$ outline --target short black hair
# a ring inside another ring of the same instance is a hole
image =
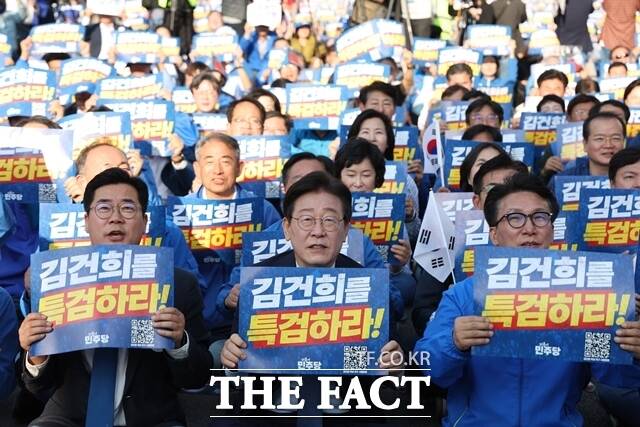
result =
[[[319,162],[323,165],[326,172],[331,175],[335,175],[335,170],[334,163],[331,159],[325,156],[321,155],[316,155],[312,153],[308,152],[300,152],[292,155],[284,164],[281,173],[281,181],[284,186],[288,181],[290,171],[293,166],[300,161],[307,160],[314,160]]]
[[[248,97],[244,97],[233,101],[229,106],[227,112],[227,120],[230,124],[232,121],[234,111],[237,106],[242,103],[251,103],[258,108],[262,125],[263,125],[266,117],[266,112],[263,106],[256,100]]]
[[[626,70],[624,71],[628,71],[628,68],[626,64],[622,62],[612,62],[609,66],[608,68],[608,72],[610,72],[612,68],[618,67],[622,67]]]
[[[601,102],[594,96],[580,93],[573,97],[570,101],[567,106],[567,110],[566,112],[569,117],[573,110],[577,105],[585,103],[592,103],[597,105]]]
[[[591,123],[595,120],[602,119],[612,119],[616,120],[621,124],[623,136],[626,140],[626,124],[615,114],[611,112],[600,112],[595,114],[591,115],[584,121],[583,126],[583,138],[585,143],[590,135],[590,127]]]
[[[469,140],[473,141],[476,136],[482,133],[486,133],[490,134],[494,142],[503,142],[503,137],[499,129],[494,127],[483,124],[478,124],[469,127],[465,130],[462,136],[462,140]]]
[[[468,126],[471,120],[471,116],[474,112],[479,110],[487,106],[492,110],[493,114],[497,115],[499,119],[499,125],[503,122],[504,116],[504,111],[502,107],[496,102],[489,99],[479,98],[469,104],[465,113],[465,120]]]
[[[460,191],[465,192],[473,192],[473,184],[468,182],[472,168],[477,159],[482,151],[489,148],[492,148],[498,151],[500,155],[504,155],[508,156],[508,154],[500,144],[485,142],[478,142],[467,155],[460,166]]]
[[[563,113],[566,112],[565,104],[564,99],[554,94],[548,94],[543,97],[538,104],[536,108],[537,112],[541,112],[542,107],[547,103],[552,102],[556,103],[560,105]]]
[[[630,118],[630,110],[628,106],[623,102],[615,99],[611,99],[600,103],[596,105],[590,110],[589,115],[594,115],[601,112],[603,107],[610,105],[620,109],[624,111],[625,122],[628,122]]]
[[[293,82],[290,80],[281,77],[273,81],[270,86],[272,88],[286,88],[287,83],[288,84],[292,84]]]
[[[537,79],[537,86],[540,87],[543,82],[547,80],[551,80],[555,79],[560,80],[565,88],[568,86],[568,78],[565,73],[555,69],[549,69],[540,74],[540,75]]]
[[[57,123],[43,116],[37,115],[35,116],[27,117],[23,118],[15,123],[14,127],[23,127],[30,123],[34,123],[41,124],[45,126],[50,129],[62,129],[62,127]]]
[[[441,97],[441,99],[449,98],[458,92],[463,92],[463,97],[470,92],[469,91],[466,87],[465,87],[458,84],[454,84],[454,85],[449,86],[443,90]]]
[[[613,182],[618,171],[622,167],[640,162],[640,148],[634,147],[629,147],[623,149],[619,151],[611,157],[609,164],[608,172],[609,176],[609,180],[613,183]]]
[[[640,86],[640,79],[636,79],[636,80],[630,83],[625,89],[623,99],[626,102],[627,99],[630,94],[636,87]]]
[[[100,188],[108,185],[123,184],[129,185],[135,189],[138,195],[139,202],[141,206],[142,212],[146,212],[148,205],[148,199],[149,197],[147,185],[139,178],[130,176],[127,172],[122,169],[117,167],[113,167],[105,170],[95,176],[86,186],[83,198],[83,208],[88,215],[95,196],[95,192]]]
[[[585,78],[580,80],[576,83],[575,90],[575,94],[591,94],[600,92],[600,87],[597,81],[590,78]]]
[[[526,172],[522,173],[518,173],[509,178],[504,184],[497,185],[490,190],[486,198],[484,206],[484,212],[485,218],[488,224],[493,227],[497,225],[498,206],[501,200],[511,194],[522,192],[528,192],[536,194],[547,201],[552,215],[551,220],[554,221],[558,214],[559,210],[559,206],[555,196],[551,190],[543,183],[541,179]]]
[[[279,100],[277,96],[271,92],[265,89],[261,88],[256,88],[247,95],[248,98],[254,99],[258,101],[260,97],[266,96],[271,98],[273,100],[274,104],[275,111],[281,112],[281,105]]]
[[[293,125],[292,121],[288,115],[284,114],[283,114],[278,110],[273,110],[275,111],[270,111],[266,113],[265,118],[265,123],[267,119],[274,118],[279,118],[283,119],[288,132],[292,130],[291,129]]]
[[[448,81],[452,75],[465,73],[465,74],[469,75],[472,80],[473,78],[473,71],[471,67],[467,64],[465,63],[458,63],[451,65],[447,70],[445,76]]]
[[[343,169],[347,168],[360,163],[367,159],[371,162],[375,172],[375,189],[380,187],[384,184],[385,166],[385,160],[378,147],[362,138],[352,138],[337,151],[335,158],[335,176],[341,180],[341,173]]]
[[[344,215],[342,219],[348,222],[351,220],[352,210],[351,192],[340,180],[324,172],[318,171],[306,175],[290,187],[285,195],[283,203],[283,212],[286,219],[291,220],[293,214],[295,202],[301,197],[309,193],[325,192],[335,196],[341,201]]]
[[[399,104],[398,99],[398,93],[396,88],[391,84],[380,81],[375,81],[370,84],[362,88],[359,93],[358,100],[362,105],[366,104],[368,97],[371,92],[377,91],[383,93],[392,99],[396,106]]]
[[[210,72],[204,71],[199,73],[194,77],[188,89],[192,92],[197,89],[202,83],[206,81],[210,83],[214,89],[219,95],[221,91],[220,84],[219,80]]]
[[[393,160],[394,155],[393,154],[395,146],[395,138],[393,126],[390,119],[384,114],[372,109],[368,109],[361,112],[355,119],[349,129],[347,138],[350,139],[358,137],[363,122],[372,118],[378,118],[384,123],[387,139],[387,148],[383,154],[386,160]]]
[[[473,192],[478,195],[482,192],[483,187],[482,182],[485,175],[497,170],[513,170],[517,173],[528,173],[528,167],[523,163],[519,161],[515,161],[506,153],[497,156],[489,160],[480,167],[474,176],[473,185]]]
[[[468,101],[472,100],[481,99],[491,100],[490,96],[484,92],[476,89],[472,89],[463,95],[462,100],[464,101]]]

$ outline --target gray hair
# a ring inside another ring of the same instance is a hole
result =
[[[195,151],[196,161],[200,161],[200,152],[203,147],[208,143],[215,141],[221,142],[229,148],[235,151],[238,160],[240,160],[240,148],[238,143],[236,139],[230,136],[223,133],[217,132],[210,132],[204,136],[201,140],[199,140],[195,147]]]

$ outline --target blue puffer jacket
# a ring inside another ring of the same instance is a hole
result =
[[[416,343],[415,351],[429,351],[428,373],[436,385],[448,389],[447,405],[448,415],[443,421],[443,426],[509,427],[514,426],[540,427],[583,426],[583,420],[576,407],[584,388],[592,375],[611,385],[637,389],[640,385],[640,366],[623,366],[526,359],[478,357],[458,350],[453,341],[453,328],[455,319],[460,316],[474,315],[473,278],[469,278],[446,291],[433,319],[429,322],[423,338]]]
[[[402,316],[404,308],[404,301],[396,283],[400,282],[415,281],[411,273],[403,270],[396,274],[390,274],[389,299],[389,306],[393,321],[399,320]],[[234,285],[240,282],[240,267],[235,267],[231,272],[229,280],[220,289],[217,295],[216,300],[217,313],[228,322],[232,321],[235,310],[228,310],[223,303]],[[371,240],[365,235],[363,240],[364,260],[364,268],[385,268],[384,261]],[[284,234],[282,221],[278,221],[270,226],[264,231],[280,232],[284,239]],[[205,300],[205,308],[210,303]],[[207,321],[206,315],[204,320]]]

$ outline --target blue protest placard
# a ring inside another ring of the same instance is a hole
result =
[[[72,132],[65,130],[5,127],[0,127],[0,193],[4,194],[5,200],[10,200],[33,203],[46,202],[54,202],[58,199],[64,200],[64,181],[72,174],[73,162],[71,158],[72,140]]]
[[[375,368],[380,351],[389,338],[388,324],[389,318],[388,299],[389,277],[386,269],[363,269],[244,267],[241,271],[239,306],[239,334],[247,344],[246,353],[247,357],[239,362],[239,369],[288,373],[296,369],[304,370],[306,374],[381,374],[381,371],[366,371]]]
[[[74,114],[63,117],[58,123],[63,129],[67,129],[73,131],[73,145],[72,158],[75,160],[84,148],[98,141],[107,141],[121,150],[126,153],[133,145],[130,114],[127,112],[89,112],[91,113]]]
[[[291,154],[291,147],[287,136],[248,136],[237,138],[240,149],[240,158],[243,162],[242,171],[236,181],[244,188],[252,192],[257,196],[271,198],[280,198],[281,193],[280,189],[281,185],[280,178],[282,174],[282,167]]]
[[[640,230],[640,190],[606,189],[583,189],[580,193],[580,201],[577,228],[579,235],[579,249],[602,252],[611,252],[620,253],[626,251],[635,252],[638,246]]]
[[[474,209],[473,202],[473,192],[443,192],[441,193],[434,193],[434,197],[440,206],[442,211],[453,224],[455,223],[457,212],[466,211]]]
[[[640,108],[630,108],[630,116],[627,122],[627,139],[635,138],[636,136],[640,134]]]
[[[48,103],[54,99],[56,92],[56,81],[55,72],[30,68],[13,67],[0,72],[0,116],[19,116],[48,115]]]
[[[100,60],[93,58],[79,58],[62,61],[58,83],[59,98],[62,105],[66,105],[73,102],[73,96],[78,92],[94,92],[96,88],[96,84],[103,79],[109,78],[115,74],[115,70],[108,64]]]
[[[343,33],[335,42],[337,55],[341,63],[348,62],[360,58],[374,61],[381,58],[377,54],[380,44],[380,39],[376,35],[376,27],[374,21],[367,21],[367,22],[350,28]]]
[[[558,37],[554,29],[538,29],[532,33],[530,39],[528,47],[528,55],[558,55],[560,44]]]
[[[553,155],[560,157],[563,162],[565,163],[576,160],[577,158],[587,156],[584,150],[583,137],[583,122],[573,122],[569,123],[565,123],[557,126],[556,138],[556,142],[551,145]]]
[[[465,47],[471,48],[479,51],[484,55],[505,56],[509,56],[511,51],[510,46],[512,42],[511,35],[511,27],[504,25],[469,25],[465,31]]]
[[[453,131],[466,129],[468,126],[466,123],[466,111],[470,103],[469,101],[445,101],[441,103],[442,117],[446,124],[448,129]]]
[[[188,88],[180,86],[175,88],[172,93],[172,100],[174,103],[176,111],[191,114],[197,112],[197,107],[194,100],[192,92]]]
[[[349,97],[347,88],[343,86],[331,85],[293,84],[287,84],[286,89],[286,112],[294,121],[294,128],[301,129],[337,130],[340,116],[347,103]]]
[[[513,93],[513,86],[491,86],[493,87],[479,85],[475,85],[476,89],[480,90],[490,96],[493,101],[498,103],[502,105],[504,104],[508,104],[512,101]],[[506,110],[505,112],[505,118],[507,117]],[[508,115],[511,116],[511,114]]]
[[[227,62],[233,62],[235,56],[239,51],[238,36],[235,34],[221,34],[206,32],[197,35],[193,37],[191,54],[195,60],[210,64],[212,63],[213,56],[220,61]]]
[[[140,100],[153,99],[157,97],[161,91],[163,82],[160,74],[141,77],[114,77],[101,80],[98,84],[97,95],[102,100],[106,99],[111,100],[129,100],[136,101]]]
[[[163,100],[131,101],[121,101],[117,100],[101,99],[100,103],[108,107],[117,112],[125,112],[129,113],[131,120],[131,129],[135,147],[140,149],[142,155],[149,155],[167,157],[171,156],[171,151],[168,147],[169,143],[169,137],[174,133],[175,119],[175,110],[172,102]]]
[[[413,54],[413,63],[419,66],[426,66],[436,64],[438,60],[439,50],[445,47],[447,43],[445,40],[414,37],[412,50]]]
[[[177,58],[180,56],[180,39],[176,37],[161,37],[160,42],[160,50],[161,54],[165,57],[165,62],[171,63],[175,63]]]
[[[398,264],[398,260],[392,255],[390,248],[400,240],[405,238],[404,220],[405,216],[405,194],[354,193],[352,200],[352,214],[351,225],[361,230],[365,236],[369,237],[376,246],[384,261],[393,264]]]
[[[277,230],[269,231],[250,232],[243,234],[242,254],[241,263],[242,266],[249,266],[263,261],[276,255],[292,249],[291,243],[285,239],[283,228]],[[340,252],[362,265],[364,265],[364,234],[358,229],[350,227],[348,231],[347,237],[343,243]]]
[[[85,212],[82,204],[72,203],[41,203],[39,211],[39,247],[41,251],[54,250],[66,248],[87,246],[91,244],[89,236],[85,228]],[[146,246],[160,246],[165,232],[165,206],[148,206],[149,219],[147,222],[146,229],[140,244]]]
[[[30,348],[30,355],[46,355],[102,347],[131,348],[175,348],[172,339],[159,336],[152,326],[151,315],[164,306],[173,306],[173,254],[172,249],[132,245],[100,245],[91,247],[62,249],[53,251],[37,252],[31,256],[31,295],[32,311],[44,314],[54,325],[53,330]]]
[[[226,132],[229,123],[226,114],[216,113],[194,113],[192,117],[201,137],[205,135],[210,132]]]
[[[612,94],[614,99],[620,100],[624,100],[624,94],[626,87],[634,81],[635,81],[637,77],[629,76],[628,77],[606,78],[599,80],[600,89],[599,93],[608,93]]]
[[[116,32],[115,40],[116,50],[116,59],[125,63],[146,63],[153,64],[158,62],[158,57],[160,53],[161,42],[159,34],[143,31],[124,31],[120,32]]]
[[[455,245],[454,249],[455,259],[455,266],[454,273],[457,281],[461,281],[474,274],[474,267],[475,251],[477,247],[492,245],[489,235],[489,226],[486,221],[483,210],[471,209],[469,210],[461,210],[455,212]]]
[[[419,131],[417,127],[413,126],[405,126],[401,127],[394,127],[395,144],[394,146],[393,157],[394,161],[398,161],[423,160],[424,157],[422,148],[419,139]]]
[[[577,176],[555,175],[553,178],[555,195],[560,207],[560,211],[578,211],[580,198],[582,189],[610,189],[610,182],[607,176]]]
[[[633,320],[635,308],[632,256],[627,255],[497,247],[478,247],[476,250],[474,284],[475,313],[488,318],[493,325],[494,334],[487,345],[475,346],[471,349],[473,356],[484,356],[545,359],[580,362],[603,362],[621,364],[632,364],[632,356],[613,341],[617,327],[627,320]]]
[[[389,82],[391,75],[390,65],[377,63],[353,62],[336,66],[334,76],[334,84],[341,85],[348,87],[349,98],[355,98],[362,88],[376,81]]]
[[[449,67],[458,63],[463,63],[467,64],[471,67],[475,76],[479,73],[480,64],[482,63],[482,53],[478,51],[461,47],[448,47],[443,49],[440,49],[438,57],[438,75],[445,75]]]
[[[566,119],[565,114],[559,113],[541,113],[523,112],[521,116],[520,127],[524,132],[526,141],[534,144],[537,151],[537,156],[541,155],[545,147],[556,141],[556,130],[558,126],[565,123]]]
[[[384,182],[382,186],[373,191],[377,193],[387,193],[400,194],[404,193],[408,177],[406,162],[392,161],[385,161],[385,171]]]
[[[405,31],[402,23],[394,20],[386,19],[377,19],[373,21],[376,28],[376,35],[380,37],[380,45],[378,49],[377,55],[379,55],[377,59],[385,58],[389,57],[393,58],[396,63],[400,64],[402,60],[403,51],[406,47]]]
[[[550,249],[565,251],[574,251],[578,250],[578,244],[581,239],[578,230],[578,212],[566,211],[560,211],[554,222],[553,237],[553,241],[549,248]]]
[[[79,47],[84,35],[84,28],[80,25],[59,23],[61,24],[48,24],[33,26],[30,32],[30,36],[33,43],[30,53],[31,57],[40,57],[47,53],[66,53],[70,54],[79,53]]]
[[[247,198],[231,200],[206,200],[190,197],[181,198],[170,196],[167,203],[167,214],[174,224],[180,228],[184,235],[187,245],[191,250],[198,263],[200,273],[205,277],[210,277],[212,269],[221,269],[230,273],[233,267],[239,265],[241,254],[243,233],[263,230],[263,212],[264,200],[260,198]]]

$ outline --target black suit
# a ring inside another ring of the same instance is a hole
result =
[[[89,52],[91,57],[98,58],[101,48],[102,42],[101,37],[100,24],[93,24],[86,27],[84,38],[84,42],[89,42],[90,47]]]
[[[202,317],[203,303],[196,278],[191,273],[175,268],[174,273],[174,305],[185,315],[185,326],[189,339],[189,356],[184,359],[174,360],[165,353],[142,349],[129,349],[122,403],[127,426],[151,426],[170,421],[184,422],[184,417],[177,398],[177,393],[180,388],[200,388],[208,383],[213,361],[207,349],[209,336]],[[48,363],[43,367],[38,377],[33,377],[25,368],[22,375],[27,389],[38,396],[53,391],[53,395],[47,403],[43,415],[63,417],[75,424],[83,425],[86,415],[90,377],[90,372],[86,369],[83,352],[78,351],[50,356]]]

